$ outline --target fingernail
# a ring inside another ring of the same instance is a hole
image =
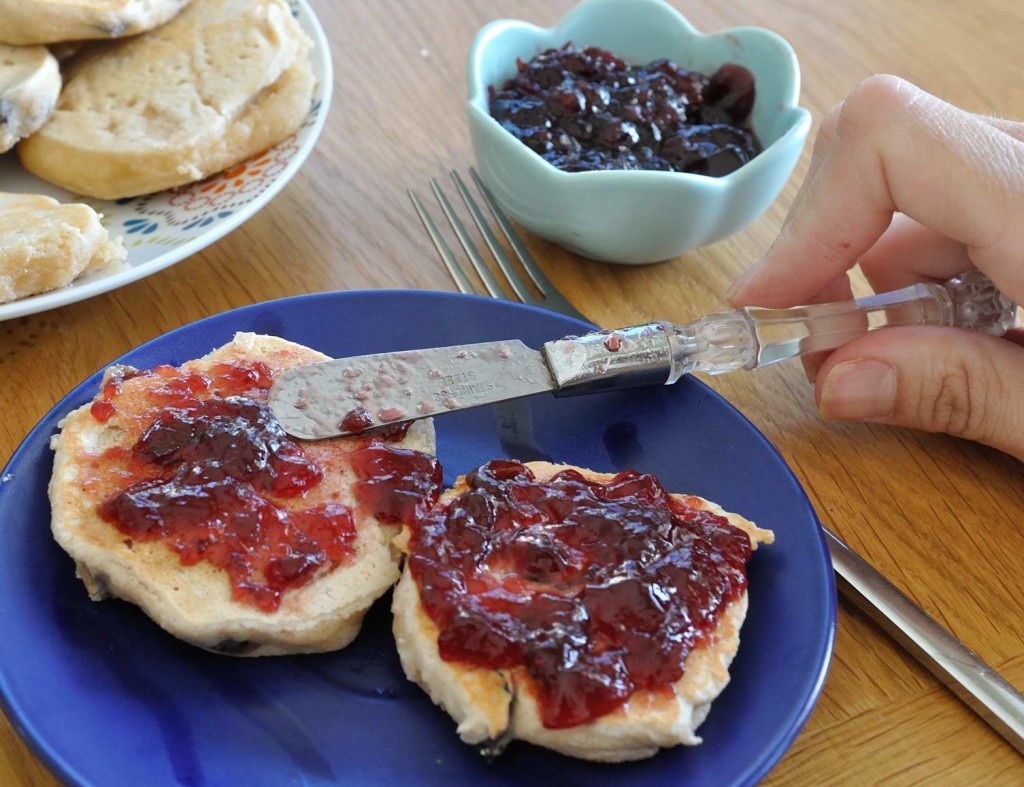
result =
[[[829,373],[822,385],[819,407],[823,418],[830,420],[878,420],[891,416],[895,407],[897,391],[896,373],[893,367],[886,363],[874,360],[857,360],[837,364]]]

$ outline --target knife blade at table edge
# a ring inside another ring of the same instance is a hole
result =
[[[823,528],[831,560],[842,594],[854,603],[1019,752],[1024,756],[1024,696],[979,656],[910,599],[875,568],[827,528]]]

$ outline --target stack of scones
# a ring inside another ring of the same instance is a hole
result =
[[[311,44],[282,0],[0,0],[0,154],[14,149],[27,171],[70,192],[101,200],[121,199],[183,186],[220,172],[264,151],[295,133],[308,113],[315,82],[309,56]],[[84,205],[62,205],[45,197],[0,193],[0,304],[65,285],[84,272],[124,261],[125,254],[119,240],[108,239],[94,210]]]

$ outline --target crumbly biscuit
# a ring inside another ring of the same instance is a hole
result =
[[[117,38],[139,34],[165,23],[181,11],[190,0],[0,0],[0,42],[17,45],[48,44],[67,41]]]
[[[394,632],[403,668],[409,678],[425,689],[433,701],[447,711],[457,723],[457,732],[465,743],[488,745],[498,741],[499,746],[513,739],[524,740],[574,757],[601,762],[620,762],[650,757],[663,747],[700,744],[696,731],[707,715],[711,704],[729,682],[728,668],[739,647],[739,631],[747,611],[747,592],[725,607],[709,645],[689,652],[683,677],[667,692],[637,691],[622,707],[589,723],[561,729],[545,728],[524,667],[493,670],[442,660],[438,651],[439,629],[423,608],[417,585],[407,565],[393,596]],[[750,536],[752,546],[773,541],[774,535],[702,498],[685,496],[685,504],[721,515]],[[614,476],[562,465],[531,461],[527,465],[541,481],[565,469],[575,469],[592,481],[606,482]],[[444,505],[467,488],[460,477],[454,488],[443,495],[439,505]],[[409,534],[407,530],[396,542],[404,547]]]
[[[67,285],[83,273],[123,262],[126,256],[120,237],[110,241],[107,231],[100,223],[100,215],[85,204],[61,204],[49,197],[37,195],[13,194],[0,192],[0,304]]]
[[[57,59],[43,46],[19,47],[0,44],[0,153],[10,150],[17,142],[38,130],[49,116],[57,100],[61,87],[61,78]]]
[[[103,199],[130,197],[176,187],[213,175],[269,148],[296,132],[308,113],[315,80],[309,60],[310,43],[282,0],[196,0],[170,23],[142,37],[95,47],[74,60],[55,112],[41,130],[17,147],[24,167],[38,176],[69,190]]]
[[[398,558],[389,545],[397,529],[357,513],[352,491],[353,473],[344,461],[323,463],[324,480],[301,497],[302,508],[330,502],[345,505],[354,513],[357,534],[352,557],[330,571],[321,570],[307,584],[285,591],[278,609],[267,612],[235,598],[226,573],[205,560],[186,567],[164,541],[133,541],[97,514],[97,478],[102,478],[104,451],[132,446],[141,428],[126,415],[116,414],[104,422],[97,421],[87,404],[65,417],[51,443],[56,453],[50,488],[53,536],[76,562],[78,574],[95,600],[115,596],[135,603],[169,633],[205,649],[244,657],[336,650],[348,644],[357,634],[370,604],[392,586],[399,576]],[[311,349],[273,337],[241,332],[228,344],[199,359],[182,365],[187,371],[201,373],[221,363],[262,361],[275,373],[326,357]],[[433,453],[435,440],[431,421],[416,422],[402,441],[391,445]],[[347,437],[304,447],[309,456],[338,458],[357,443]]]

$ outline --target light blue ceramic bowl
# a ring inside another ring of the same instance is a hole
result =
[[[638,264],[666,260],[744,229],[773,202],[790,176],[805,143],[811,120],[809,111],[797,105],[800,80],[797,59],[788,43],[772,31],[754,27],[735,28],[712,34],[698,33],[680,13],[661,0],[585,0],[553,27],[545,29],[517,20],[499,20],[486,25],[477,35],[469,55],[469,124],[478,170],[503,208],[524,227],[581,255],[602,261]],[[543,50],[561,46],[569,40],[578,46],[600,46],[637,65],[667,56],[682,68],[711,74],[726,62],[742,64],[755,75],[756,99],[750,121],[765,150],[732,174],[718,178],[682,173],[631,171],[563,172],[541,158],[501,127],[488,113],[488,86],[499,86],[515,74],[517,58],[527,61]]]

